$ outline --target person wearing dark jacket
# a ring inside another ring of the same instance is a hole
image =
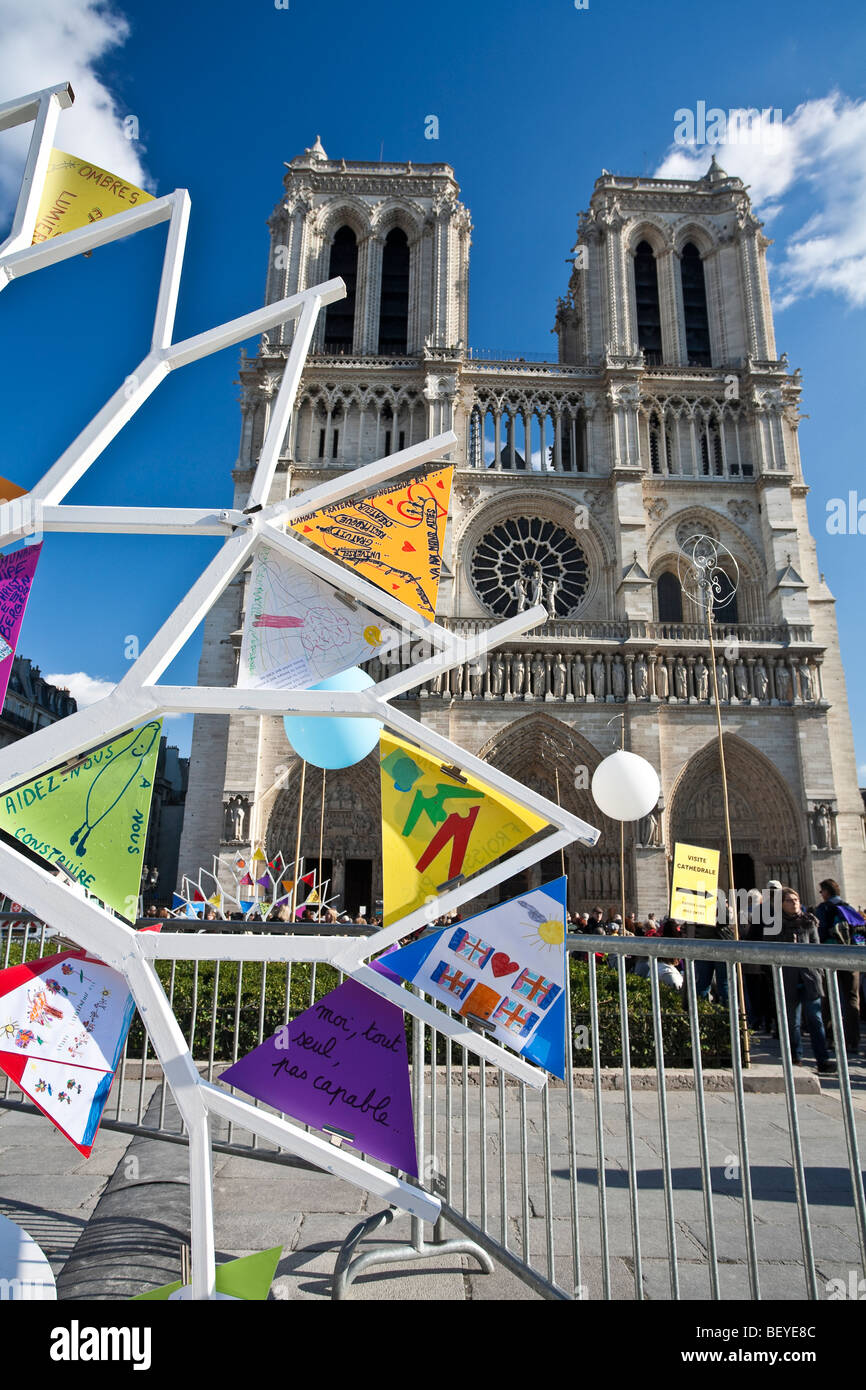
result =
[[[813,911],[818,923],[819,938],[822,943],[848,945],[851,941],[850,921],[860,916],[841,897],[839,883],[829,878],[818,885],[822,901]],[[849,1058],[857,1058],[860,1041],[860,972],[840,970],[836,972],[846,1047]],[[822,1007],[825,1030],[832,1033],[829,1000],[825,993]]]
[[[824,992],[823,971],[809,966],[797,967],[787,966],[782,968],[782,976],[792,1058],[797,1065],[803,1061],[800,1025],[800,1012],[810,1036],[820,1074],[834,1074],[837,1066],[830,1058],[821,1012],[821,1003]],[[792,942],[800,945],[819,944],[818,922],[812,914],[802,910],[798,893],[788,886],[781,889],[782,910],[780,931],[775,939],[782,942]]]

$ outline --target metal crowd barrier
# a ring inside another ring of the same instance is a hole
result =
[[[789,1297],[826,1297],[827,1256],[816,1254],[807,1180],[809,1171],[789,1039],[782,970],[786,965],[825,969],[834,1038],[845,1037],[835,972],[860,969],[861,948],[745,942],[569,935],[568,951],[587,958],[591,1068],[577,1070],[569,1047],[565,1080],[535,1091],[419,1020],[410,1020],[410,1053],[421,1183],[441,1196],[444,1211],[428,1243],[421,1222],[413,1217],[407,1244],[358,1249],[359,1242],[400,1214],[377,1212],[350,1232],[337,1260],[332,1296],[343,1298],[363,1268],[450,1252],[473,1256],[488,1273],[493,1259],[542,1298],[561,1300],[592,1298],[762,1297],[761,1252],[766,1223],[756,1214],[753,1172],[776,1176],[782,1211],[797,1219],[797,1251],[783,1260]],[[209,1080],[238,1058],[241,1032],[247,1050],[273,1032],[275,980],[283,1023],[332,989],[344,976],[322,964],[242,963],[164,961],[166,991],[173,1006],[184,982],[190,1049]],[[848,1224],[858,1253],[855,1280],[866,1277],[866,1209],[857,1122],[864,1123],[863,1101],[854,1093],[844,1046],[837,1046],[831,1123],[822,1129],[819,1162],[830,1175],[847,1170],[844,1192],[837,1182],[833,1197]],[[767,1096],[750,1090],[740,1051],[740,1021],[735,975],[736,963],[770,966],[781,1056],[774,1070],[785,1107],[767,1121]],[[102,1124],[126,1133],[185,1144],[183,1129],[172,1127],[167,1089],[142,1027],[139,1046],[124,1053]],[[728,969],[730,1064],[726,1081],[734,1123],[719,1121],[703,1063],[694,968],[709,952]],[[626,966],[627,958],[648,957],[654,1067],[638,1070],[632,1060]],[[56,952],[66,944],[41,923],[0,913],[0,965]],[[693,1119],[686,1130],[665,1056],[663,1029],[671,1008],[681,1010],[688,1027]],[[622,1065],[611,1072],[601,1066],[600,971],[615,971]],[[234,1125],[214,1133],[215,1150],[290,1166],[305,1166]],[[657,960],[674,956],[685,961],[685,998],[672,997],[658,979]],[[736,1170],[720,1195],[719,1133],[725,1130],[726,1163]],[[32,1110],[7,1078],[0,1105]],[[727,1281],[732,1264],[746,1280],[733,1296]],[[638,1081],[656,1080],[654,1105]],[[570,990],[567,999],[567,1037],[573,1038]],[[365,929],[339,925],[339,934],[365,934]],[[216,920],[208,929],[224,931],[236,924]],[[445,1239],[446,1224],[455,1227],[461,1239]],[[231,987],[220,995],[220,970]],[[784,1157],[775,1140],[784,1129]],[[696,1270],[705,1286],[694,1293]],[[726,1221],[717,1222],[722,1198]],[[681,1165],[694,1157],[697,1171]]]

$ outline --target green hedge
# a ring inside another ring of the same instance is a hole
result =
[[[623,1063],[618,975],[615,965],[612,959],[598,962],[596,970],[601,1066],[621,1067]],[[653,1027],[650,980],[626,973],[629,1048],[631,1065],[636,1068],[655,1067],[656,1061]],[[691,1035],[685,997],[670,986],[659,984],[664,1058],[666,1067],[692,1068]],[[702,1062],[705,1067],[731,1067],[729,1015],[727,1009],[704,1001],[698,1001],[698,1019]],[[590,1030],[589,968],[585,961],[571,957],[572,1034],[582,1025]],[[573,1056],[575,1066],[592,1066],[592,1050],[574,1047]]]

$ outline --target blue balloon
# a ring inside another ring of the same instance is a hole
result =
[[[286,716],[283,721],[287,738],[298,756],[314,766],[330,770],[347,768],[363,760],[377,745],[382,726],[378,721],[364,718],[338,717]],[[374,683],[371,677],[357,666],[321,681],[310,688],[317,690],[359,691],[371,687]]]

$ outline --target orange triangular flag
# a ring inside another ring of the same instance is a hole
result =
[[[300,517],[291,524],[294,530],[338,559],[356,569],[366,579],[399,598],[423,617],[434,619],[454,467],[447,466],[396,484],[364,500],[340,502]]]

